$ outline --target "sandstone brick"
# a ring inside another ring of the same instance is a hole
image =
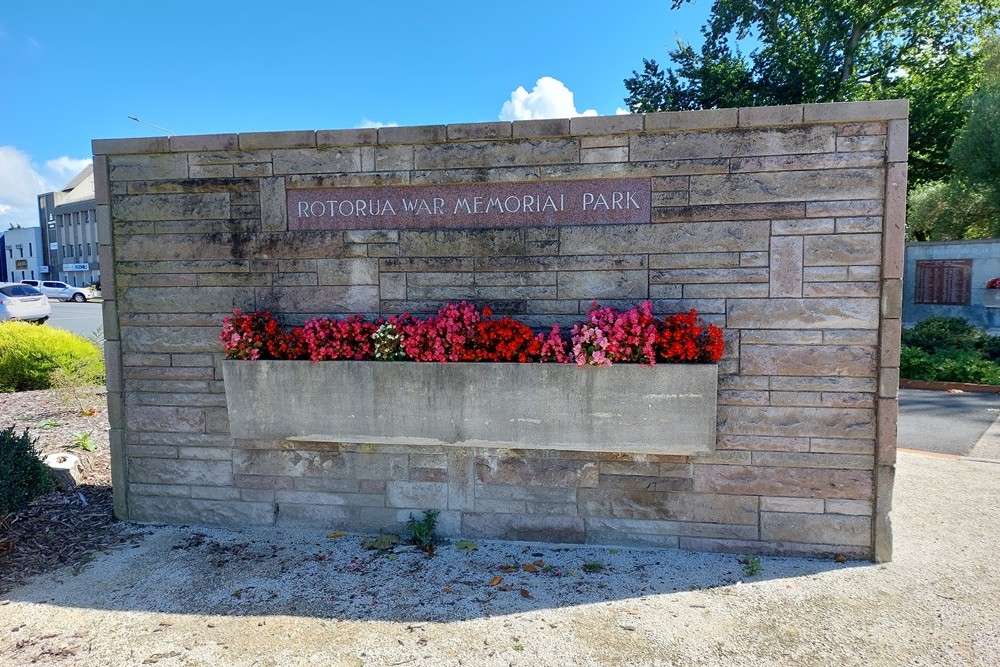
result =
[[[696,492],[810,498],[871,499],[873,490],[873,475],[871,471],[747,466],[713,465],[696,465],[694,473],[694,488]]]
[[[725,434],[747,435],[869,438],[875,436],[874,411],[869,409],[800,408],[745,406],[719,406],[719,432]]]
[[[779,330],[746,330],[741,333],[741,345],[763,344],[761,345],[780,344],[803,345],[818,345],[823,343],[822,331],[811,331],[791,330],[787,331]],[[764,389],[768,388],[765,384]]]
[[[724,450],[774,451],[803,452],[809,451],[810,441],[807,437],[745,436],[737,435],[720,435],[717,444],[717,449]]]
[[[649,268],[654,270],[659,269],[689,269],[712,268],[734,268],[740,266],[740,254],[736,252],[680,252],[667,254],[650,254],[649,259]]]
[[[879,465],[893,465],[896,461],[898,412],[898,401],[894,398],[879,398],[878,402],[877,419],[877,435],[876,460]]]
[[[669,130],[689,130],[735,128],[738,122],[738,109],[730,108],[728,109],[711,109],[688,111],[651,113],[645,115],[645,127],[646,131]]]
[[[722,175],[691,176],[690,203],[694,205],[723,202],[733,204],[801,201],[805,192],[810,199],[874,199],[879,198],[884,175],[881,169],[842,169],[838,170],[812,170],[769,173],[765,172]]]
[[[668,492],[689,491],[693,490],[693,481],[687,477],[669,477],[626,475],[610,475],[600,474],[599,489],[615,489],[631,491],[656,492]]]
[[[191,179],[210,178],[226,178],[235,176],[235,169],[234,165],[206,165],[202,166],[194,165],[189,168],[189,175]]]
[[[566,135],[570,133],[570,119],[538,119],[536,120],[522,120],[512,122],[512,137],[517,138],[549,137]]]
[[[332,149],[275,150],[273,156],[273,170],[275,174],[317,174],[361,171],[361,154],[359,149],[354,148]]]
[[[794,171],[816,169],[831,169],[881,167],[884,163],[884,154],[875,152],[854,152],[852,153],[813,153],[793,155],[780,155],[761,157],[751,156],[732,159],[730,163],[730,172],[734,173],[745,172],[765,172]]]
[[[543,486],[502,485],[482,484],[477,484],[474,490],[474,496],[477,500],[477,508],[479,499],[543,502],[561,503],[570,502],[576,502],[577,496],[577,489],[575,485],[558,487]]]
[[[799,513],[822,514],[825,508],[825,501],[822,499],[800,498],[768,497],[762,497],[760,500],[760,506],[761,512],[790,512]]]
[[[624,518],[731,524],[757,524],[758,500],[756,496],[720,495],[621,489],[580,489],[579,494],[579,511],[582,516],[600,516]]]
[[[899,367],[900,359],[901,319],[883,319],[881,325],[880,357],[879,362],[882,367]]]
[[[100,156],[131,154],[164,153],[170,152],[169,137],[158,137],[113,139],[92,139],[92,151],[95,156]]]
[[[110,204],[109,166],[109,161],[108,156],[95,154],[93,158],[93,165],[95,196],[95,202],[99,210],[104,207]],[[111,239],[110,235],[101,234],[98,238],[105,239]]]
[[[386,484],[386,506],[402,508],[436,509],[441,510],[448,509],[448,484],[439,482],[391,481]]]
[[[447,131],[445,125],[430,125],[426,126],[392,127],[380,127],[377,131],[379,144],[383,145],[390,144],[411,144],[443,142],[447,140]]]
[[[588,487],[597,485],[598,468],[593,462],[565,460],[533,460],[513,458],[479,458],[476,463],[477,481],[481,484],[504,484],[530,486],[545,486],[550,487],[579,486]]]
[[[853,297],[879,297],[879,292],[878,282],[832,282],[810,283],[806,282],[803,286],[802,296],[810,298]]]
[[[798,392],[792,391],[788,392],[772,391],[770,394],[769,404],[773,406],[820,406],[822,403],[822,395],[814,392]]]
[[[414,150],[414,168],[419,169],[465,169],[475,167],[486,167],[567,163],[579,162],[579,139],[533,139],[515,140],[501,143],[475,142],[417,146]]]
[[[806,216],[811,217],[854,216],[881,216],[883,212],[883,204],[880,198],[873,200],[818,201],[820,202],[806,202]]]
[[[762,251],[753,251],[751,252],[744,252],[740,253],[740,266],[747,267],[764,267],[769,265],[769,253]]]
[[[886,136],[838,136],[836,143],[838,152],[876,152],[885,151],[886,145]]]
[[[834,345],[859,345],[874,346],[878,344],[878,332],[870,330],[830,330],[822,332],[823,338],[823,344]]]
[[[497,230],[443,231],[400,231],[400,256],[427,257],[444,257],[451,258],[499,255],[518,255],[523,253],[524,245],[523,229],[501,229]]]
[[[128,499],[129,520],[144,522],[186,524],[194,523],[237,527],[258,526],[268,526],[274,524],[274,507],[272,503],[172,498],[131,494]]]
[[[835,147],[835,131],[833,127],[812,126],[774,129],[746,129],[711,132],[679,132],[668,134],[633,135],[630,153],[630,161],[661,161],[677,159],[739,157],[832,152]]]
[[[743,127],[786,125],[802,124],[803,120],[803,105],[785,105],[783,106],[745,107],[739,109],[739,115],[738,126]]]
[[[898,398],[898,393],[900,376],[898,368],[882,368],[879,372],[879,389],[878,396],[881,398]]]
[[[848,298],[832,300],[778,298],[774,299],[747,299],[732,301],[728,304],[727,325],[734,328],[789,329],[873,329],[877,327],[878,317],[878,301],[874,299]]]
[[[628,132],[637,132],[643,130],[644,116],[640,114],[620,114],[608,116],[578,116],[570,119],[570,133],[576,135],[607,134],[612,134]]]
[[[825,511],[829,514],[843,514],[855,516],[871,516],[873,507],[873,503],[869,500],[826,499],[825,504]]]
[[[897,119],[889,121],[888,127],[888,137],[887,160],[890,162],[906,162],[908,155],[908,139],[909,135],[907,119]]]
[[[908,100],[888,100],[808,104],[804,105],[804,118],[805,122],[866,121],[877,121],[907,118],[908,112]]]
[[[581,149],[616,147],[627,147],[629,144],[629,137],[625,134],[617,134],[615,135],[601,135],[585,136],[581,137]],[[626,152],[626,160],[627,158],[627,150]]]
[[[765,297],[768,293],[768,285],[763,283],[753,284],[739,284],[723,283],[721,284],[684,284],[683,289],[683,298],[693,299],[724,298],[732,299]]]
[[[558,273],[558,297],[565,299],[587,299],[644,298],[648,292],[648,273],[644,271],[567,271]]]
[[[895,278],[893,279],[887,279],[882,281],[882,302],[881,309],[883,318],[898,319],[902,317],[902,296],[903,288],[901,279]]]
[[[810,451],[820,453],[853,454],[872,456],[875,450],[875,443],[873,439],[828,438],[810,438]]]
[[[752,456],[753,465],[804,468],[822,468],[852,470],[871,470],[875,467],[872,455],[856,455],[809,452],[754,452]]]
[[[170,313],[182,309],[186,312],[228,312],[237,307],[242,308],[253,301],[253,288],[223,287],[198,287],[179,286],[175,287],[128,287],[122,290],[120,301],[120,307],[135,311],[140,310],[150,313]]]
[[[322,259],[317,261],[316,271],[319,284],[324,285],[379,285],[378,259]]]
[[[768,248],[768,223],[762,221],[745,223],[725,222],[715,223],[691,223],[586,227],[568,227],[561,230],[560,253],[566,255],[656,253],[668,249],[677,252],[701,252],[708,246],[721,251],[736,251],[748,249],[759,249],[764,250]]]
[[[287,209],[285,205],[286,195],[284,178],[263,178],[260,182],[260,190],[261,226],[262,230],[270,232],[282,232],[287,231],[288,224],[287,217]]]
[[[868,546],[871,542],[871,517],[863,517],[826,514],[819,515],[814,514],[777,513],[761,512],[761,539],[794,542],[804,542],[835,545]]]
[[[304,148],[316,146],[316,131],[286,131],[284,132],[260,132],[240,133],[238,137],[240,150],[247,151],[266,149]]]
[[[879,465],[876,471],[876,492],[875,505],[873,513],[873,557],[876,562],[886,562],[892,559],[892,525],[891,516],[893,487],[895,472],[895,466]]]
[[[357,128],[355,129],[327,130],[321,130],[316,132],[316,145],[319,147],[342,146],[356,146],[363,145],[368,146],[376,144],[378,135],[376,128]]]
[[[585,534],[583,519],[576,517],[550,517],[534,514],[489,514],[469,512],[462,515],[462,533],[470,537],[499,538],[510,540],[555,542],[564,543],[584,543]]]
[[[874,350],[870,347],[852,346],[753,345],[744,344],[741,349],[741,372],[756,375],[815,376],[819,368],[825,373],[841,376],[870,377],[874,375],[876,363]]]
[[[793,237],[771,237],[771,265],[769,273],[769,295],[773,297],[802,297],[803,238],[797,236]]]
[[[182,154],[149,154],[151,155],[120,156],[109,158],[111,181],[184,179],[188,178],[188,163],[187,156]]]
[[[771,231],[773,235],[796,235],[819,234],[830,234],[835,232],[835,220],[832,218],[813,218],[811,219],[801,219],[779,220],[774,221],[771,226]]]
[[[443,272],[428,272],[426,273],[415,273],[407,276],[407,285],[414,287],[455,286],[472,286],[475,281],[475,274],[471,273]]]
[[[768,392],[764,391],[736,391],[720,390],[718,394],[718,401],[720,405],[768,405],[770,401]]]
[[[182,194],[140,195],[113,199],[112,214],[114,218],[135,221],[157,221],[223,219],[230,219],[229,195],[225,193],[205,193],[201,194]]]
[[[677,223],[681,222],[773,220],[801,218],[805,215],[805,204],[801,202],[776,202],[778,203],[742,204],[708,204],[693,206],[675,206],[657,207],[653,209],[652,221],[658,223]]]
[[[628,146],[623,147],[611,147],[589,148],[581,149],[580,154],[580,162],[585,164],[602,163],[620,163],[628,160]]]
[[[386,273],[379,275],[379,295],[380,303],[386,300],[395,299],[402,300],[406,298],[406,274],[398,273]],[[380,312],[383,307],[380,305]]]
[[[159,458],[147,458],[129,457],[129,481],[151,484],[185,484],[210,485],[232,485],[232,465],[227,461],[205,461]]]

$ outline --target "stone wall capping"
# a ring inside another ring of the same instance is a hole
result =
[[[278,149],[287,148],[311,148],[316,147],[316,131],[310,130],[302,130],[300,131],[261,132],[240,133],[238,137],[240,150]]]
[[[171,152],[225,151],[233,151],[239,149],[239,135],[234,133],[226,134],[196,135],[173,136],[168,140]]]
[[[817,103],[804,105],[804,122],[814,122],[876,121],[881,120],[904,119],[908,117],[909,101],[904,98],[894,100],[885,100],[831,103]]]
[[[672,112],[660,112],[645,114],[644,119],[644,127],[646,131],[720,129],[737,127],[738,121],[738,109],[712,109]]]
[[[317,147],[351,146],[364,145],[374,145],[377,143],[378,135],[376,128],[359,128],[355,129],[325,130],[320,130],[316,132],[316,143]]]
[[[116,155],[162,153],[170,152],[169,137],[164,136],[160,137],[145,137],[114,139],[92,139],[92,151],[95,156],[104,155]]]
[[[570,119],[570,134],[578,135],[616,134],[621,133],[642,131],[644,127],[644,116],[640,114],[622,114],[609,116],[578,116]]]
[[[495,122],[451,124],[446,126],[447,141],[487,140],[492,139],[508,139],[513,136],[512,123],[503,121]]]
[[[785,105],[783,106],[751,107],[743,107],[738,110],[738,126],[743,127],[777,126],[802,124],[804,117],[804,110],[803,105]]]
[[[562,136],[570,134],[570,119],[565,119],[551,119],[521,120],[512,122],[512,134],[513,138],[528,138]]]
[[[426,125],[424,126],[382,127],[377,129],[378,145],[426,143],[442,143],[447,141],[447,125]]]

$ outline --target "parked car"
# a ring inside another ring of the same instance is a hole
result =
[[[34,287],[39,290],[48,297],[56,298],[62,301],[72,301],[80,303],[87,301],[88,297],[88,292],[84,289],[71,286],[61,281],[35,280],[30,280],[26,279],[21,281],[21,283]]]
[[[0,283],[0,321],[17,320],[44,323],[51,314],[51,306],[46,296],[36,288],[27,285],[18,283]]]

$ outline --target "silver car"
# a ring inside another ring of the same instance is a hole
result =
[[[71,286],[64,282],[51,280],[21,280],[22,284],[28,285],[40,291],[48,297],[52,298],[56,298],[62,301],[72,301],[80,303],[87,301],[88,295],[87,290]]]
[[[51,307],[47,297],[34,287],[18,283],[0,283],[0,321],[18,320],[42,323],[46,321],[51,314]]]

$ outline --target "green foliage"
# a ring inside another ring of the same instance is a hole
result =
[[[749,578],[761,573],[762,569],[762,565],[758,556],[752,555],[739,559],[739,561],[743,566],[744,574]]]
[[[93,431],[88,431],[86,432],[78,432],[73,435],[73,441],[71,447],[79,448],[85,451],[92,452],[96,448],[96,444],[93,440]]]
[[[994,238],[1000,236],[1000,214],[991,201],[991,191],[987,188],[958,180],[940,181],[921,184],[912,189],[908,195],[907,238],[915,241],[977,239]]]
[[[625,80],[627,106],[634,112],[901,98],[910,98],[910,184],[946,179],[951,171],[945,161],[953,140],[968,114],[962,102],[980,83],[981,40],[995,34],[1000,17],[1000,0],[840,0],[836,3],[778,0],[714,0],[708,22],[701,28],[705,39],[700,51],[681,42],[669,54],[673,67],[663,70],[655,60],[644,59],[642,71]],[[674,9],[691,0],[673,0]]]
[[[955,317],[930,317],[911,328],[903,330],[901,340],[903,344],[919,348],[931,354],[944,350],[967,350],[972,351],[978,349],[982,343],[983,339],[987,338],[986,334],[964,319]]]
[[[973,187],[979,186],[987,191],[994,212],[1000,211],[1000,40],[992,40],[984,50],[987,55],[983,68],[983,82],[967,99],[968,118],[951,149],[951,161],[957,178]]]
[[[904,330],[902,337],[900,372],[901,378],[930,381],[958,382],[995,385],[1000,383],[1000,337],[991,336],[960,318],[933,317],[923,321],[913,328]]]
[[[24,391],[50,388],[59,380],[61,384],[85,385],[102,384],[104,380],[104,365],[102,351],[91,342],[67,331],[21,322],[0,322],[0,392]]]
[[[606,567],[604,563],[600,561],[591,561],[585,562],[581,565],[581,568],[584,572],[593,574],[594,573],[599,573],[605,570]]]
[[[410,533],[412,543],[429,554],[433,555],[435,544],[434,532],[439,511],[435,510],[426,510],[422,519],[417,519],[411,514],[407,523],[407,528]]]
[[[14,426],[0,430],[0,516],[20,510],[37,497],[52,490],[53,484],[48,467],[40,460],[35,448],[36,440],[31,439],[26,429],[20,436],[15,434]]]

